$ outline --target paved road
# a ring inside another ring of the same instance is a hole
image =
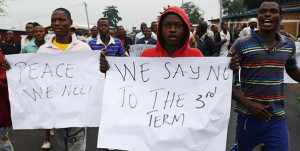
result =
[[[286,86],[286,99],[285,103],[286,105],[286,113],[288,117],[287,120],[290,137],[290,151],[295,151],[299,150],[300,146],[299,139],[300,141],[300,111],[298,105],[297,97],[300,96],[300,85],[296,84],[290,84]],[[15,151],[40,151],[40,148],[43,142],[44,134],[44,130],[35,130],[27,131],[21,130],[23,131],[14,131],[10,133],[10,137],[12,141]],[[226,151],[230,150],[230,146],[234,143],[235,134],[236,118],[236,113],[232,111],[229,124]],[[104,151],[100,149],[96,149],[96,145],[98,132],[98,128],[88,128],[87,151]],[[56,144],[55,139],[52,139],[52,147],[50,151],[57,151],[58,149]],[[259,146],[253,150],[254,151],[259,151]]]

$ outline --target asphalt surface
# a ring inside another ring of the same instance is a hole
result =
[[[300,84],[288,84],[285,88],[285,106],[288,126],[290,138],[290,151],[299,151],[300,145],[299,141],[300,139],[300,112],[298,102],[298,96],[300,96]],[[40,147],[42,146],[45,135],[44,130],[16,130],[9,132],[9,136],[13,144],[15,151],[41,151]],[[104,151],[106,150],[96,148],[98,131],[98,128],[88,128],[87,139],[87,147],[86,151]],[[232,111],[229,123],[227,139],[227,144],[226,151],[229,151],[232,144],[234,144],[235,138],[235,134],[236,118],[237,114]],[[50,151],[59,151],[57,144],[52,136],[51,144],[52,144]],[[258,146],[252,151],[260,151],[260,146]],[[232,108],[234,104],[234,100],[232,106]]]

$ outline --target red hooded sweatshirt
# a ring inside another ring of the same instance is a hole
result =
[[[179,15],[182,19],[188,28],[188,30],[184,32],[187,33],[188,37],[185,37],[186,41],[184,45],[171,56],[172,57],[203,57],[203,55],[198,49],[192,48],[189,47],[190,33],[190,25],[189,20],[186,14],[181,8],[174,6],[175,7],[171,7],[164,11],[160,17],[158,24],[157,37],[157,43],[156,47],[144,50],[141,55],[141,57],[170,57],[167,53],[163,48],[161,44],[160,33],[161,35],[161,30],[159,30],[161,27],[162,21],[162,17],[168,13],[173,13]]]
[[[7,84],[6,73],[2,68],[2,60],[4,57],[2,50],[0,48],[0,127],[11,127],[11,122],[10,105],[8,97],[8,89]]]

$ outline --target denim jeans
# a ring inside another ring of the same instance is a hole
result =
[[[4,127],[0,127],[0,151],[14,151],[14,150],[8,136],[8,128]]]
[[[59,146],[59,150],[62,151],[85,151],[86,149],[86,128],[65,128],[63,129],[55,129],[55,140]]]

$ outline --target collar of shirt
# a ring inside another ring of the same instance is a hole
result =
[[[199,40],[203,42],[205,37],[207,34],[206,32]]]
[[[71,34],[72,40],[68,47],[67,47],[66,51],[70,48],[79,43],[77,42],[80,40],[77,39],[75,34],[73,34],[75,33]],[[58,46],[53,45],[53,41],[55,37],[56,39],[56,36],[52,36],[54,37],[50,37],[52,38],[45,44],[47,48],[52,48],[61,49],[57,47]]]
[[[100,37],[100,34],[97,38],[97,42],[96,43],[97,45],[101,44],[107,47],[108,46],[111,44],[115,44],[115,42],[114,38],[110,36],[110,40],[107,46],[103,43]]]
[[[14,44],[9,44],[7,41],[6,44],[14,47],[16,46],[15,42],[12,43]]]
[[[275,48],[276,49],[280,47],[282,45],[287,42],[286,38],[278,32],[276,32],[276,37],[279,41]],[[258,34],[259,31],[258,30],[256,31],[251,30],[251,34],[253,38],[254,38],[260,43],[265,45],[265,42]]]

